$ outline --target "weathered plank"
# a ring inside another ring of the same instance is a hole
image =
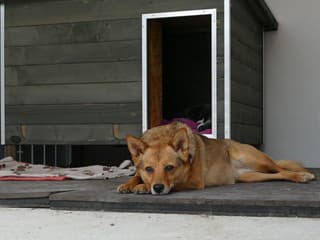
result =
[[[88,1],[78,0],[52,1],[28,1],[10,0],[6,5],[6,26],[20,26],[48,24],[89,21],[104,20],[119,19],[140,18],[142,13],[164,12],[171,11],[192,10],[199,9],[214,8],[223,9],[223,0],[160,0],[162,1],[154,0],[121,0],[121,2],[112,0],[92,0]]]
[[[6,123],[10,125],[21,125],[30,124],[34,125],[49,124],[89,124],[102,123],[106,124],[117,123],[141,123],[141,101],[136,103],[116,104],[94,104],[72,105],[18,105],[12,106],[10,105],[6,107]]]
[[[240,60],[231,59],[231,79],[236,82],[238,82],[256,90],[261,91],[262,91],[263,84],[262,79],[262,72],[258,72],[258,71],[251,68],[239,61]]]
[[[6,67],[6,85],[9,86],[37,85],[79,83],[95,83],[118,82],[136,82],[141,81],[141,60],[136,61],[105,62],[101,63],[85,63],[69,64],[47,65],[16,66]]]
[[[133,40],[131,41],[121,41],[111,42],[93,43],[75,44],[53,45],[22,47],[6,47],[6,66],[15,65],[51,64],[66,63],[91,62],[98,62],[126,60],[132,60],[141,59],[141,40]]]
[[[248,46],[253,49],[258,50],[262,48],[262,30],[258,31],[254,31],[250,30],[246,24],[240,21],[232,15],[231,18],[231,34],[232,38],[235,38],[239,40],[244,44]]]
[[[258,91],[245,85],[237,83],[238,82],[231,81],[231,91],[232,95],[231,96],[231,100],[236,102],[241,103],[246,105],[255,107],[262,108],[262,100],[263,102],[262,93],[263,95],[262,91]]]
[[[5,35],[6,37],[5,42],[6,46],[19,46],[38,45],[59,44],[72,43],[95,42],[111,41],[124,40],[141,39],[141,19],[128,19],[126,20],[98,21],[92,22],[71,23],[63,24],[16,27],[10,27],[6,28]]]
[[[46,104],[70,104],[113,103],[141,102],[141,82],[129,82],[127,83],[113,83],[81,84],[52,85],[34,86],[24,86],[6,87],[6,105],[16,105],[39,104],[45,105]]]
[[[247,105],[232,101],[231,104],[231,122],[232,124],[249,125],[262,126],[263,116],[262,112],[262,108],[253,107],[251,106],[247,106]],[[217,119],[218,123],[223,123],[224,121],[224,101],[219,100],[217,108],[218,112]]]
[[[251,106],[253,107],[262,108],[262,91],[259,91],[255,89],[240,83],[240,82],[231,81],[231,100],[235,102],[241,103],[245,105]],[[219,80],[221,81],[218,81],[218,92],[222,93],[224,90],[223,80]],[[224,100],[223,95],[221,94],[218,98],[219,101]]]
[[[262,72],[263,68],[262,61],[263,47],[262,31],[263,31],[261,23],[259,23],[251,11],[247,1],[236,1],[232,0],[232,26],[232,32],[231,51],[232,61],[232,78],[234,81],[238,81],[256,89],[262,91]]]
[[[243,23],[244,24],[252,31],[254,31],[258,33],[261,31],[262,31],[262,24],[258,21],[257,20],[251,11],[250,5],[248,4],[247,0],[232,0],[231,3],[231,13],[232,17],[237,19],[238,21]]]
[[[114,134],[114,129],[115,125],[109,124],[84,124],[80,125],[76,124],[71,124],[69,125],[23,125],[24,130],[22,134],[21,125],[8,125],[6,128],[6,142],[10,144],[12,136],[17,136],[21,138],[21,144],[91,144],[115,144],[124,143],[126,134],[130,134],[138,136],[141,134],[141,124],[117,124],[118,132],[116,136]]]
[[[22,47],[6,47],[6,66],[17,65],[49,64],[69,63],[92,62],[120,61],[141,59],[141,40],[133,40],[131,41],[121,41],[111,42],[93,43],[75,44],[53,45]]]
[[[258,145],[262,144],[262,127],[258,126],[251,125],[237,124],[232,124],[231,127],[231,138],[242,143],[252,144],[254,145]]]
[[[232,2],[231,20],[232,18],[231,31],[232,36],[231,45],[231,55],[232,59],[231,76],[232,80],[231,85],[232,98],[231,109],[231,138],[241,142],[257,145],[262,144],[263,107],[262,76],[262,55],[263,53],[262,48],[263,44],[262,39],[262,26],[253,15],[247,2],[248,1],[234,0]]]
[[[254,50],[236,39],[237,38],[232,38],[231,43],[231,58],[241,62],[241,63],[246,65],[249,68],[258,72],[262,72],[262,48],[259,50]]]
[[[262,108],[258,108],[245,105],[240,103],[235,102],[231,102],[231,120],[232,124],[244,124],[251,125],[262,126],[263,119]]]

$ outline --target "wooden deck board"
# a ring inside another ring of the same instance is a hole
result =
[[[203,214],[226,215],[261,216],[288,216],[311,217],[320,217],[320,181],[314,181],[307,184],[301,184],[279,181],[259,183],[246,183],[210,188],[203,190],[180,192],[175,192],[168,195],[158,196],[150,195],[118,194],[115,190],[118,184],[124,182],[127,178],[119,178],[102,181],[93,180],[89,181],[40,182],[0,182],[0,206],[25,207],[45,207],[57,209],[82,210],[93,210],[116,211],[140,212],[180,213]],[[320,178],[320,168],[311,170],[316,173],[318,178]]]

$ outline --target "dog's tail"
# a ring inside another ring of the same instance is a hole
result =
[[[300,164],[294,161],[290,160],[279,160],[275,162],[277,163],[276,164],[281,168],[289,171],[298,172],[310,172],[306,169]]]

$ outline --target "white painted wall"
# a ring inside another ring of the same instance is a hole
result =
[[[265,151],[273,157],[277,159],[293,159],[299,161],[308,167],[320,167],[320,13],[319,15],[320,4],[320,0],[266,0],[266,2],[274,14],[279,23],[279,30],[276,32],[269,32],[265,33],[265,60],[264,99],[264,133]]]

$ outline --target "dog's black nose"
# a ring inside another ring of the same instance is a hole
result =
[[[164,188],[164,185],[162,184],[155,184],[153,187],[153,188],[156,193],[160,193],[163,192]]]

